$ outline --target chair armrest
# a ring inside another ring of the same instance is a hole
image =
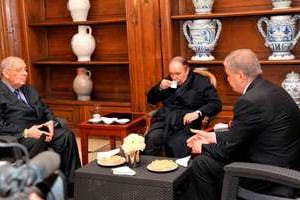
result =
[[[263,164],[251,163],[239,162],[235,162],[230,164],[229,164],[224,167],[226,174],[230,174],[232,176],[251,178],[256,179],[269,181],[278,183],[296,188],[300,188],[300,172],[296,170],[290,169],[274,166]]]
[[[223,182],[222,195],[222,200],[234,200],[238,199],[237,196],[241,196],[245,195],[246,190],[246,196],[250,195],[250,199],[279,199],[277,198],[259,194],[252,192],[241,187],[239,187],[239,180],[241,177],[262,180],[269,181],[292,187],[293,188],[300,188],[300,172],[295,170],[274,166],[263,164],[252,163],[240,162],[234,162],[230,164],[224,166],[225,174]],[[248,197],[244,199],[249,199]]]
[[[152,110],[147,113],[146,114],[145,118],[146,122],[146,127],[145,131],[144,136],[147,135],[150,129],[152,121],[152,118],[158,110],[159,109],[154,109]]]

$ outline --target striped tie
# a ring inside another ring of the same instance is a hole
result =
[[[21,94],[19,89],[15,89],[14,92],[15,95],[17,96],[18,100],[28,105],[27,101],[25,100],[27,99],[22,98]]]

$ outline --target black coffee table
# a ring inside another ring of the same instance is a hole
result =
[[[133,169],[136,171],[136,175],[132,176],[120,175],[113,175],[111,168],[99,166],[95,161],[93,161],[82,168],[77,170],[75,174],[75,199],[80,200],[99,200],[101,199],[110,200],[173,200],[174,196],[174,190],[184,179],[190,171],[190,167],[186,168],[180,166],[175,171],[164,173],[154,173],[147,170],[146,167],[152,161],[156,159],[172,159],[170,158],[166,158],[150,156],[141,156],[141,166]]]

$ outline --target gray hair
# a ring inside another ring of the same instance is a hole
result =
[[[173,57],[170,62],[170,63],[175,62],[181,63],[183,65],[188,67],[189,66],[187,61],[184,57],[180,56],[175,56],[177,57]]]
[[[252,79],[256,78],[259,75],[263,73],[260,65],[259,60],[256,55],[252,50],[248,49],[238,49],[233,51],[227,56],[226,57],[224,61],[224,64],[230,71],[235,72],[241,71],[248,77]]]
[[[3,70],[7,68],[9,68],[15,65],[16,62],[24,62],[24,60],[18,57],[13,56],[9,56],[9,57],[4,58],[1,63],[0,66],[0,72],[2,75]]]

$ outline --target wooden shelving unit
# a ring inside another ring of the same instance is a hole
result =
[[[247,1],[237,0],[215,1],[212,13],[206,14],[195,14],[194,7],[191,0],[177,0],[175,1],[167,0],[161,2],[161,13],[162,35],[166,40],[163,46],[163,52],[164,72],[165,76],[168,72],[167,65],[172,56],[181,55],[189,59],[194,55],[194,52],[188,48],[188,43],[183,34],[183,23],[188,20],[207,19],[219,19],[222,24],[222,29],[219,40],[215,48],[211,53],[216,59],[212,61],[198,61],[188,60],[189,64],[194,67],[205,67],[216,76],[218,84],[217,88],[218,92],[221,97],[224,106],[227,108],[233,105],[240,95],[233,92],[227,81],[226,75],[223,68],[223,61],[226,55],[233,50],[240,48],[251,48],[258,56],[263,69],[265,78],[279,85],[284,79],[286,74],[292,71],[300,73],[300,41],[296,44],[292,51],[295,56],[295,60],[284,60],[272,61],[267,59],[271,52],[269,48],[264,46],[265,41],[257,29],[257,21],[262,17],[270,17],[276,15],[291,15],[300,14],[300,0],[294,0],[292,4],[292,8],[284,9],[272,9],[271,1],[263,1],[257,0]]]

